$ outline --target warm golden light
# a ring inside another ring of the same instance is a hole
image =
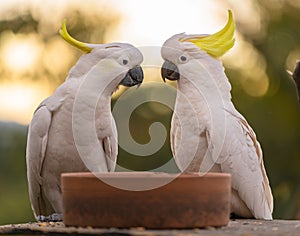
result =
[[[65,74],[67,73],[66,68],[71,67],[69,58],[73,56],[72,52],[73,48],[69,47],[60,37],[55,37],[55,38],[48,42],[49,43],[45,46],[45,50],[43,54],[42,60],[45,67],[48,71],[54,74]]]
[[[111,3],[114,7],[121,11],[124,16],[123,20],[114,34],[110,34],[107,38],[108,41],[126,41],[138,46],[158,45],[162,45],[164,41],[173,35],[184,32],[192,34],[208,34],[214,32],[221,27],[227,18],[227,12],[226,8],[221,19],[215,9],[218,3],[215,1],[204,1],[192,0],[188,2],[182,1],[165,0],[163,1],[141,1],[137,0],[127,1],[112,0]]]
[[[238,81],[241,85],[244,91],[249,95],[253,97],[259,97],[264,96],[268,92],[269,86],[269,79],[266,72],[266,63],[263,57],[250,43],[246,42],[240,34],[236,33],[236,38],[239,43],[233,48],[229,54],[224,56],[223,59],[227,62],[227,66],[241,72],[241,76]]]
[[[34,36],[28,35],[16,35],[10,34],[6,36],[4,42],[2,46],[2,59],[7,69],[16,72],[22,72],[27,71],[34,70],[33,66],[36,66],[37,61],[40,55],[40,50],[38,40]]]
[[[24,124],[28,124],[32,117],[33,113],[35,109],[44,98],[49,95],[49,91],[45,90],[45,86],[41,84],[35,85],[37,84],[11,83],[2,83],[0,86],[0,120],[15,121]]]

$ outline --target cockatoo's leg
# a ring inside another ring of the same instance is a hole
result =
[[[52,221],[56,222],[57,221],[62,221],[63,219],[63,215],[60,213],[55,213],[48,216],[45,216],[41,215],[37,216],[36,219],[38,221],[45,221],[47,222]]]
[[[62,197],[60,188],[56,182],[54,181],[52,181],[48,186],[44,186],[43,191],[44,194],[51,205],[52,208],[54,213],[52,215],[46,216],[51,220],[52,218],[56,219],[57,216],[62,215]],[[61,219],[62,221],[62,216]]]

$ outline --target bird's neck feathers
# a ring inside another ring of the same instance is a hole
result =
[[[96,92],[97,94],[101,93],[102,95],[107,97],[110,99],[111,95],[118,89],[119,81],[122,76],[125,72],[121,71],[121,73],[116,67],[116,70],[112,70],[108,69],[114,67],[116,62],[112,60],[108,60],[101,58],[94,54],[90,53],[81,56],[77,62],[71,69],[67,78],[66,81],[75,81],[79,80],[83,84],[90,84],[89,87],[91,93]]]
[[[92,67],[96,64],[97,60],[100,60],[96,56],[91,53],[89,53],[81,56],[77,62],[70,70],[66,80],[75,78],[76,79],[83,77],[83,76],[89,72]]]
[[[178,87],[181,92],[186,93],[188,97],[193,86],[202,96],[210,96],[214,97],[216,94],[226,102],[231,102],[231,86],[225,73],[224,68],[221,61],[218,60],[209,56],[204,59],[206,60],[197,59],[191,60],[192,65],[184,71],[189,70],[186,75],[187,76],[183,75],[183,78],[178,81]]]

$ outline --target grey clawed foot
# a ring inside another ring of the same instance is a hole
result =
[[[54,213],[48,216],[46,216],[40,215],[36,217],[36,220],[39,221],[47,222],[52,221],[56,222],[57,221],[62,221],[63,219],[63,215],[60,213]]]

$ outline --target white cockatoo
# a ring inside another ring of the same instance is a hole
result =
[[[254,132],[246,120],[235,108],[231,100],[231,86],[225,74],[222,64],[218,59],[234,45],[234,36],[235,24],[230,10],[229,19],[225,27],[220,31],[211,35],[195,35],[177,34],[166,41],[161,50],[161,55],[165,61],[161,71],[163,79],[177,80],[177,95],[171,125],[171,148],[176,162],[181,171],[190,172],[225,172],[231,174],[232,184],[231,211],[238,216],[250,218],[254,217],[260,219],[272,219],[273,199],[271,190],[263,162],[262,150]]]
[[[67,33],[65,20],[59,33],[65,40],[72,45],[86,52],[71,70],[65,82],[57,88],[53,94],[42,102],[35,111],[29,127],[26,153],[27,173],[30,199],[33,211],[37,220],[62,220],[62,213],[61,182],[60,184],[61,173],[68,172],[82,172],[86,171],[101,172],[114,171],[118,152],[117,131],[114,119],[111,113],[111,95],[121,84],[128,87],[141,84],[143,80],[143,72],[140,66],[143,60],[143,56],[139,50],[130,44],[119,43],[99,44],[89,44],[77,41]]]

